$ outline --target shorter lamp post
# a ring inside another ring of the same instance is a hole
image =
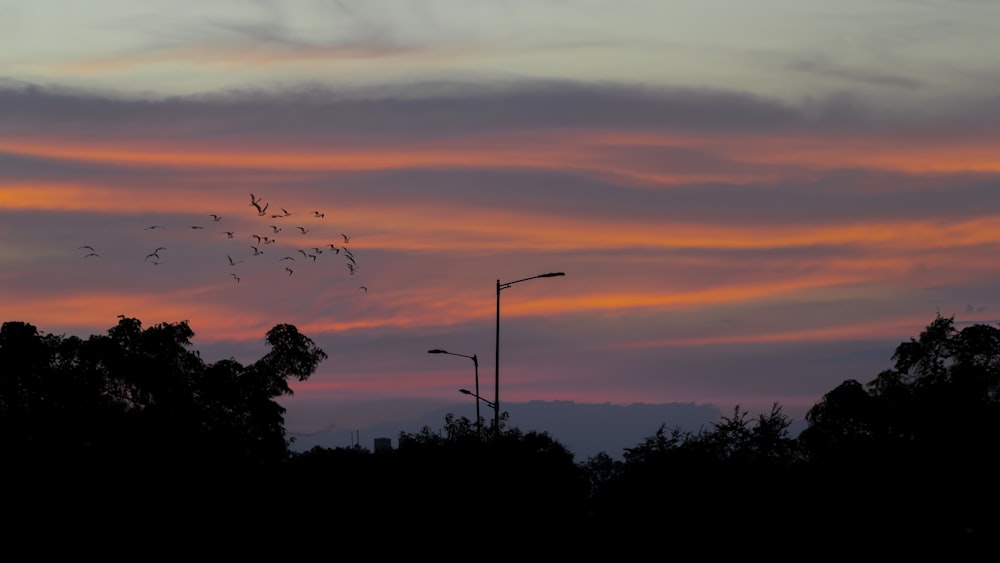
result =
[[[428,353],[435,354],[444,354],[468,358],[473,361],[475,369],[475,393],[470,392],[467,390],[461,390],[463,393],[472,395],[483,401],[479,394],[478,359],[476,355],[474,354],[470,356],[468,355],[453,353],[440,349],[428,350]],[[477,399],[476,404],[476,416],[477,436],[482,437],[482,429],[479,402]],[[493,403],[486,401],[491,407]]]

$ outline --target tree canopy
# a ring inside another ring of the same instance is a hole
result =
[[[953,318],[938,315],[919,336],[900,344],[891,358],[896,364],[865,384],[850,378],[825,395],[807,414],[808,427],[800,437],[814,455],[832,459],[863,456],[869,461],[877,457],[884,460],[910,458],[917,455],[940,461],[947,457],[947,463],[978,463],[992,457],[991,447],[1000,433],[1000,329],[990,325],[977,324],[957,329]]]
[[[186,321],[160,324],[144,328],[138,319],[120,316],[118,323],[103,334],[82,338],[41,333],[35,326],[22,322],[5,322],[0,329],[0,441],[9,458],[25,463],[46,463],[57,457],[90,464],[107,461],[154,464],[223,461],[260,464],[283,460],[289,452],[284,427],[284,408],[274,400],[290,393],[289,379],[306,380],[327,355],[292,325],[279,324],[266,333],[265,342],[271,350],[258,361],[245,366],[231,358],[207,364],[191,346],[194,333]]]

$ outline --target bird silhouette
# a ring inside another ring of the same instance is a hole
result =
[[[289,277],[290,276],[293,274],[293,270],[290,268],[286,267],[285,269],[288,273]]]
[[[213,219],[213,221],[217,222],[221,220],[221,216],[216,214],[210,214],[210,215]]]
[[[343,236],[344,243],[346,243],[350,242],[350,236],[347,235],[343,233],[341,233],[342,238]]]

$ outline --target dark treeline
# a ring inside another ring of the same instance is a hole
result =
[[[801,545],[811,553],[844,549],[892,549],[938,547],[976,552],[1000,537],[997,448],[1000,443],[1000,329],[983,324],[957,329],[952,318],[937,317],[920,335],[896,347],[894,367],[863,383],[851,378],[829,392],[807,413],[808,428],[793,438],[780,405],[756,417],[738,407],[710,428],[693,431],[662,426],[616,460],[605,453],[580,461],[546,432],[524,432],[502,420],[499,433],[466,418],[446,417],[442,429],[400,434],[396,449],[320,448],[293,454],[284,430],[284,410],[275,399],[290,393],[289,380],[308,378],[327,355],[292,325],[278,325],[265,335],[270,352],[248,366],[231,359],[206,364],[191,347],[192,332],[186,322],[143,328],[138,320],[124,317],[105,334],[82,338],[44,334],[28,323],[5,322],[0,329],[0,442],[8,492],[31,490],[30,501],[15,506],[38,517],[84,518],[92,507],[125,503],[118,525],[178,512],[193,532],[240,521],[246,530],[264,530],[276,517],[307,533],[403,536],[478,538],[486,545],[547,545],[566,554],[596,549],[635,550],[644,545],[700,549],[709,555],[722,549],[775,554]]]

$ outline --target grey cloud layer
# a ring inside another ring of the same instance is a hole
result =
[[[206,95],[145,99],[105,96],[0,79],[0,127],[9,132],[52,130],[97,135],[140,133],[151,138],[177,136],[196,128],[199,136],[222,139],[239,135],[320,139],[390,136],[395,139],[424,138],[462,133],[555,128],[619,128],[763,132],[812,128],[871,130],[927,121],[925,116],[884,116],[848,96],[838,95],[797,106],[736,91],[685,89],[657,89],[619,84],[590,84],[562,81],[541,81],[477,86],[466,83],[442,83],[350,90],[336,90],[320,86],[282,90],[234,91]],[[1000,101],[985,96],[980,103],[965,103],[965,110],[984,119],[995,119],[982,111],[994,109]]]

